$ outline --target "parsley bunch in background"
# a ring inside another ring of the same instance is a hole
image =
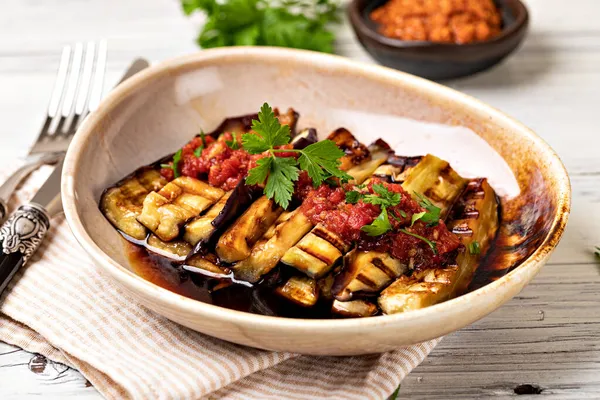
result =
[[[201,47],[206,48],[229,46],[259,45],[298,48],[332,53],[335,36],[330,29],[330,23],[339,21],[338,15],[339,5],[336,0],[282,0],[278,1],[268,0],[182,0],[183,11],[189,15],[198,10],[206,14],[207,20],[198,37],[197,41]]]

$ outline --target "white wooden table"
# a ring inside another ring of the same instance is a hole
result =
[[[453,87],[475,96],[512,115],[538,132],[559,154],[570,172],[573,188],[573,210],[565,237],[553,257],[541,273],[520,295],[483,320],[444,339],[425,362],[403,382],[399,398],[458,399],[514,396],[516,391],[541,391],[541,395],[557,398],[600,398],[600,263],[593,255],[593,245],[600,245],[600,130],[600,6],[597,0],[527,0],[532,16],[532,27],[524,45],[518,53],[494,69],[474,77],[447,83]],[[25,153],[41,124],[62,46],[78,40],[109,39],[108,86],[114,84],[132,57],[143,56],[154,61],[197,50],[194,41],[199,21],[182,16],[177,0],[70,0],[3,0],[0,15],[0,160]],[[60,399],[69,398],[98,399],[99,395],[79,373],[0,342],[0,399],[21,399],[38,397]],[[354,59],[373,62],[354,39],[348,26],[344,24],[339,33],[338,52]]]

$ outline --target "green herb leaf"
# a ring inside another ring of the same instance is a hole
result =
[[[365,195],[363,201],[370,204],[379,205],[383,207],[391,207],[395,206],[399,204],[401,200],[401,194],[390,191],[382,184],[373,184],[372,187],[375,194],[369,194]]]
[[[297,180],[299,175],[299,171],[294,158],[284,157],[280,158],[272,158],[271,167],[265,188],[265,194],[269,199],[273,198],[275,202],[285,209],[289,206],[292,196],[294,190],[294,186],[293,182]]]
[[[470,243],[469,242],[468,247],[470,254],[475,255],[477,255],[481,253],[481,250],[479,242],[475,241],[474,241]]]
[[[272,157],[265,157],[257,160],[257,166],[249,170],[248,176],[246,178],[246,183],[249,185],[263,184],[266,180],[272,165],[274,158]]]
[[[353,178],[339,168],[341,163],[339,159],[345,154],[332,140],[324,140],[310,145],[300,151],[301,155],[298,160],[301,168],[306,171],[312,180],[315,187],[319,186],[323,181],[330,177],[336,177],[343,181],[347,181]]]
[[[600,258],[600,247],[597,247],[595,248],[596,250],[594,254],[596,255],[596,257]]]
[[[411,232],[404,228],[403,227],[400,231],[408,235],[412,236],[421,240],[428,244],[428,245],[432,250],[434,254],[437,254],[437,248],[435,243],[422,236],[419,235]]]
[[[237,140],[237,132],[232,132],[232,140],[230,141],[225,140],[226,145],[232,149],[235,150],[239,149],[239,144]]]
[[[201,146],[197,147],[194,151],[194,154],[196,158],[202,157],[201,156],[202,152],[204,148],[203,146]]]
[[[174,154],[172,163],[168,164],[161,164],[160,166],[161,168],[172,169],[174,173],[174,177],[176,178],[180,176],[181,175],[179,171],[179,164],[181,160],[182,156],[182,149],[180,149]]]
[[[412,215],[411,221],[411,225],[410,226],[412,227],[416,221],[420,219],[424,216],[425,216],[426,212],[419,212],[421,213],[416,213]]]
[[[280,2],[264,0],[182,0],[182,8],[187,16],[198,10],[202,11],[206,16],[206,21],[197,39],[198,44],[204,48],[240,45],[258,45],[292,47],[333,53],[334,35],[331,28],[332,23],[340,22],[339,13],[339,2],[335,0],[284,0]]]
[[[402,210],[399,210],[399,214],[404,218],[408,217],[407,216],[406,212]]]
[[[258,114],[258,120],[252,120],[252,129],[255,133],[244,134],[242,138],[243,147],[251,154],[258,154],[275,147],[284,145],[290,143],[290,129],[288,125],[281,125],[275,116],[271,107],[265,102]]]
[[[438,225],[441,213],[441,209],[433,204],[429,199],[420,193],[414,192],[414,193],[419,199],[418,203],[422,207],[426,209],[426,213],[419,217],[418,219],[431,226]],[[413,223],[417,220],[413,219]]]
[[[381,235],[393,229],[390,222],[387,211],[384,206],[381,213],[370,225],[366,225],[360,228],[370,236],[377,236]]]
[[[346,191],[345,199],[346,203],[351,204],[355,204],[361,199],[362,195],[360,192],[356,191],[348,191],[347,193]]]
[[[268,152],[270,161],[258,161],[256,167],[249,171],[247,179],[247,184],[257,184],[266,181],[264,192],[268,198],[274,198],[276,203],[285,208],[289,205],[294,187],[293,182],[297,180],[299,175],[299,167],[307,171],[315,186],[332,177],[337,178],[343,181],[352,178],[338,168],[340,164],[339,158],[344,154],[332,141],[323,141],[308,146],[302,150],[294,149],[277,149],[276,147],[290,143],[290,128],[286,125],[281,125],[268,104],[264,103],[258,115],[259,119],[251,121],[253,132],[242,135],[242,144],[245,150],[252,154],[257,154]],[[299,160],[293,157],[277,157],[278,152],[292,152],[300,154]]]

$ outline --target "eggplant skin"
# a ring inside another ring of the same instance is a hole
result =
[[[214,251],[216,243],[221,235],[229,225],[239,217],[257,197],[257,191],[253,190],[242,180],[237,186],[220,200],[203,215],[193,220],[186,225],[185,230],[184,239],[195,246],[192,252],[190,253],[190,257],[198,254],[204,254],[211,251]]]
[[[342,302],[338,300],[334,300],[331,310],[333,314],[345,317],[351,317],[355,318],[362,317],[369,317],[377,314],[379,311],[376,305],[368,301],[360,299],[362,300],[357,300]]]
[[[329,135],[326,139],[333,141],[346,155],[342,157],[341,162],[340,169],[347,170],[370,159],[370,150],[363,144],[357,140],[351,132],[344,128],[338,128]]]
[[[118,230],[132,238],[140,241],[145,239],[147,235],[147,231],[145,227],[136,220],[137,216],[141,213],[143,201],[150,191],[159,190],[168,183],[166,179],[161,176],[159,171],[155,170],[150,167],[142,167],[129,176],[123,179],[115,186],[107,189],[102,195],[100,201],[100,208],[105,216]]]
[[[284,210],[275,204],[273,200],[269,199],[265,196],[261,196],[244,212],[240,218],[231,225],[219,239],[216,246],[216,252],[220,260],[227,263],[233,263],[244,259],[250,256],[252,247],[263,235],[275,221]]]
[[[350,301],[356,293],[377,293],[401,275],[406,272],[407,266],[387,253],[383,253],[374,251],[362,251],[354,249],[344,257],[344,263],[342,271],[337,275],[333,284],[332,291],[333,296],[338,300],[343,301]]]
[[[316,280],[305,276],[292,276],[282,285],[275,290],[275,293],[298,305],[305,307],[311,307],[315,305],[319,296],[319,292]]]

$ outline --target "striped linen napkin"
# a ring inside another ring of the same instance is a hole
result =
[[[108,399],[327,399],[384,399],[391,395],[405,376],[421,362],[435,346],[439,339],[384,354],[350,357],[321,357],[264,351],[232,344],[192,331],[158,315],[138,304],[95,266],[73,237],[63,215],[53,219],[48,238],[27,266],[21,270],[0,299],[0,340],[42,355],[77,369]],[[11,209],[31,198],[53,168],[46,166],[35,172],[11,200]]]

